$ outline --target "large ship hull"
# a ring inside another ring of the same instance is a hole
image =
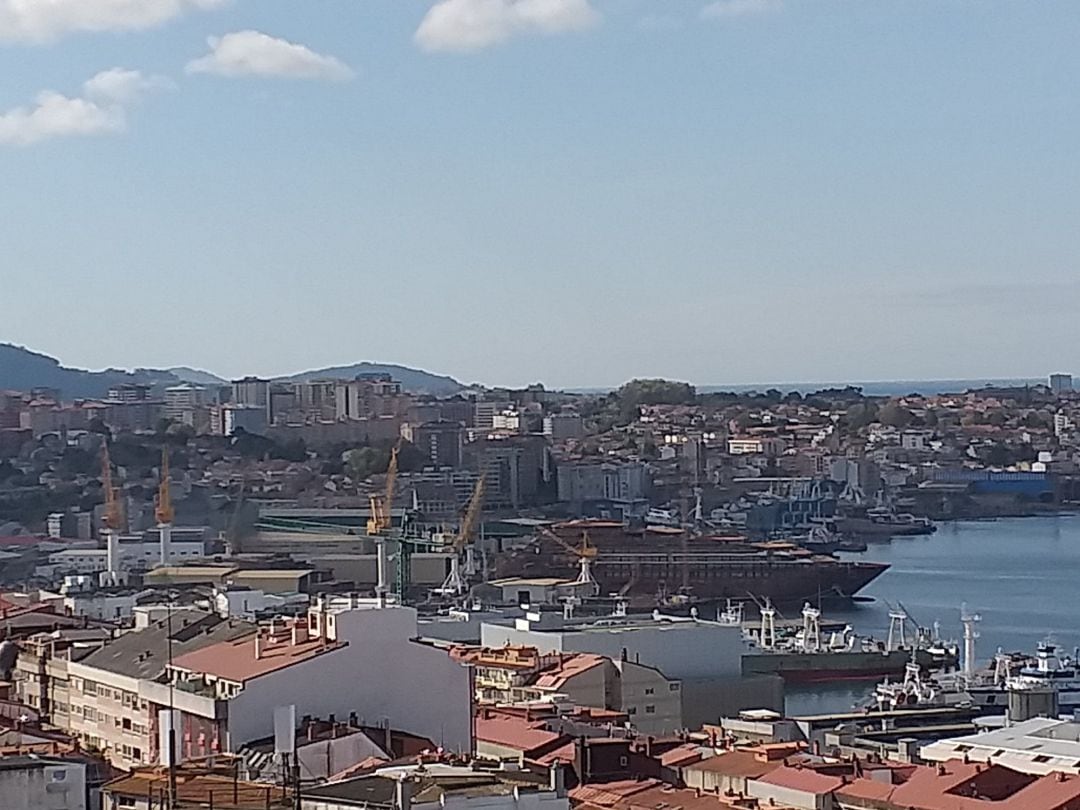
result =
[[[742,661],[743,675],[778,674],[790,683],[808,683],[852,680],[874,680],[889,676],[903,675],[907,664],[912,658],[911,650],[894,650],[889,652],[881,651],[796,652],[792,651],[768,652],[764,651],[744,654]],[[916,650],[916,660],[923,666],[928,667],[934,664],[933,656],[928,652]]]
[[[595,554],[589,567],[602,595],[618,594],[634,605],[660,604],[672,597],[697,602],[722,602],[726,600],[768,600],[779,605],[800,605],[805,602],[818,603],[849,599],[889,568],[886,564],[851,561],[806,553],[778,553],[732,539],[689,538],[676,531],[632,533],[620,530],[603,532],[587,528]],[[575,539],[572,533],[561,546],[543,536],[530,546],[506,554],[497,563],[498,576],[575,578],[579,561],[569,549]]]

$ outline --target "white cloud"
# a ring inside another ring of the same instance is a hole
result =
[[[246,76],[282,77],[306,79],[345,80],[355,75],[350,68],[335,57],[319,54],[306,47],[253,30],[245,30],[207,39],[211,49],[209,54],[189,62],[186,67],[187,73],[208,73],[231,77]]]
[[[701,12],[702,18],[731,18],[781,10],[782,0],[716,0],[704,7]]]
[[[119,68],[114,68],[99,73],[83,84],[84,96],[97,102],[105,104],[132,104],[154,90],[171,89],[174,85],[170,80],[159,76],[145,76],[138,71]]]
[[[49,89],[39,93],[32,106],[18,107],[0,115],[0,145],[26,146],[57,137],[89,136],[123,132],[126,128],[126,107],[150,90],[171,86],[169,81],[160,77],[146,77],[137,71],[114,68],[96,75],[84,83],[82,97],[69,97]]]
[[[584,30],[598,23],[602,15],[587,0],[439,0],[426,14],[414,36],[416,43],[424,50],[466,52],[478,50],[505,42],[513,37],[532,33],[547,34]]]
[[[140,30],[160,25],[189,10],[206,10],[224,5],[230,0],[0,0],[0,40],[45,41],[75,31],[111,31]]]

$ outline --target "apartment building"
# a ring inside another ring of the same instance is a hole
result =
[[[245,742],[273,734],[273,709],[286,704],[295,705],[297,714],[319,716],[356,714],[365,723],[391,722],[394,727],[427,737],[448,750],[471,751],[471,704],[472,680],[469,668],[450,658],[444,650],[417,641],[417,614],[413,608],[348,597],[320,598],[304,617],[274,624],[267,630],[250,628],[246,633],[175,656],[169,673],[176,692],[190,699],[181,708],[180,726],[186,740],[200,729],[213,727],[222,750],[234,750]]]
[[[116,766],[126,768],[156,763],[158,759],[158,711],[172,705],[182,711],[194,703],[193,696],[162,682],[170,654],[177,656],[223,641],[251,634],[256,625],[194,610],[176,610],[172,616],[154,622],[142,630],[121,635],[79,661],[69,661],[68,668],[71,713],[67,729],[85,744],[100,751]],[[212,716],[200,722],[190,722],[185,726],[181,756],[208,755],[221,749],[223,717]]]
[[[655,668],[624,660],[612,660],[604,656],[585,653],[542,653],[534,647],[509,646],[498,648],[457,648],[452,655],[473,665],[476,699],[484,703],[507,704],[552,702],[624,713],[639,732],[646,734],[670,734],[682,728],[681,683],[666,677]]]

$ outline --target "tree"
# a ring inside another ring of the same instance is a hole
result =
[[[888,402],[878,412],[877,419],[883,424],[898,428],[904,428],[911,424],[913,417],[912,411],[893,402]]]
[[[869,401],[864,402],[858,402],[849,406],[846,412],[846,417],[849,428],[858,429],[864,428],[876,421],[878,416],[878,408],[875,402]]]
[[[369,446],[365,446],[348,451],[345,458],[345,468],[351,478],[355,481],[365,480],[373,475],[386,472],[389,464],[389,451]]]
[[[696,388],[687,383],[657,379],[634,379],[620,387],[616,393],[620,415],[625,423],[635,420],[642,405],[674,404],[693,404],[696,400]]]

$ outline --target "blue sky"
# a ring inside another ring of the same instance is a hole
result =
[[[1080,3],[979,0],[234,0],[57,0],[47,12],[0,0],[0,299],[0,336],[86,367],[189,364],[227,375],[280,373],[365,359],[408,364],[494,384],[607,385],[646,374],[704,383],[1033,376],[1056,370],[1078,370],[1075,316],[1080,300]]]

